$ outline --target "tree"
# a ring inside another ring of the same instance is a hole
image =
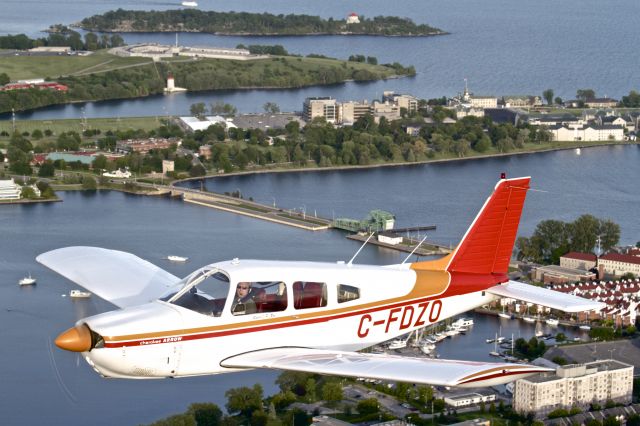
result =
[[[201,102],[193,104],[190,107],[190,114],[198,118],[202,118],[206,115],[207,111],[206,108],[205,103]]]
[[[0,73],[0,85],[5,85],[9,83],[10,81],[10,77],[5,73]]]
[[[556,97],[554,100],[555,104],[560,105],[562,105],[563,101],[561,97]]]
[[[598,219],[591,215],[587,214],[581,216],[569,225],[571,244],[571,250],[580,252],[591,253],[595,246],[600,225]]]
[[[378,413],[380,410],[379,404],[377,399],[373,398],[368,398],[358,402],[357,407],[358,413],[362,415],[372,415]]]
[[[277,103],[271,102],[266,102],[263,106],[264,111],[267,113],[272,114],[276,114],[280,112],[280,108]]]
[[[222,411],[216,404],[210,403],[194,403],[189,406],[187,413],[192,415],[196,422],[197,426],[219,426],[222,422]]]
[[[578,89],[576,93],[576,99],[577,99],[584,102],[588,100],[596,98],[595,97],[595,91],[592,89]]]
[[[21,194],[21,198],[28,199],[32,199],[36,198],[36,194],[33,188],[29,186],[23,186],[22,189]]]
[[[38,171],[38,176],[41,177],[53,177],[55,172],[55,169],[52,161],[48,160],[47,159],[40,167]]]
[[[548,89],[543,91],[543,97],[546,101],[548,106],[552,105],[553,100],[554,96],[554,92],[552,89]]]
[[[342,386],[339,382],[335,381],[330,381],[332,382],[327,382],[323,385],[322,390],[322,396],[323,400],[327,401],[327,403],[332,404],[339,402],[343,399],[343,391]]]
[[[226,391],[225,396],[227,399],[226,408],[229,413],[239,413],[243,416],[249,418],[253,412],[262,409],[263,389],[260,384],[256,384],[251,388],[247,387],[233,388]]]
[[[97,188],[97,183],[95,179],[93,177],[84,175],[82,179],[82,188],[85,190],[96,190]]]
[[[235,116],[237,113],[237,108],[231,104],[225,103],[221,101],[217,101],[216,103],[212,104],[210,109],[212,114],[222,115],[227,116]]]
[[[612,248],[618,244],[620,236],[620,226],[612,221],[608,219],[606,220],[599,220],[598,229],[597,231],[600,238],[600,245],[602,250],[608,251]]]

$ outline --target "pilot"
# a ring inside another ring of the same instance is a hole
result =
[[[236,294],[232,306],[232,312],[234,315],[251,314],[257,311],[255,302],[252,297],[251,290],[251,283],[247,282],[238,282],[236,289]]]

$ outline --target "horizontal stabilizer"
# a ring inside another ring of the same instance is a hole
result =
[[[318,349],[285,347],[255,351],[231,357],[221,362],[222,367],[235,368],[263,368],[289,370],[320,374],[378,379],[388,381],[396,381],[458,387],[477,387],[492,386],[506,383],[538,373],[554,371],[550,369],[536,366],[504,363],[493,363],[406,357],[392,355],[336,351]]]
[[[146,303],[163,295],[171,287],[180,282],[179,278],[145,260],[126,252],[94,247],[75,246],[53,250],[40,255],[35,259],[40,263],[102,298],[121,308]]]
[[[604,303],[590,300],[584,298],[515,281],[509,281],[508,283],[492,287],[486,290],[488,293],[502,297],[515,299],[548,307],[566,312],[579,312],[593,310],[599,311],[606,306]]]

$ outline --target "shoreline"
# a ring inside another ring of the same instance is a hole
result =
[[[282,168],[266,169],[246,171],[241,171],[196,177],[193,177],[177,180],[169,184],[171,187],[183,182],[196,181],[211,178],[218,178],[271,173],[288,173],[311,172],[337,171],[350,170],[362,170],[386,167],[417,166],[427,164],[436,164],[459,161],[470,161],[484,159],[543,153],[576,149],[577,148],[585,149],[595,147],[627,145],[634,145],[639,146],[639,143],[617,142],[615,143],[605,143],[582,145],[575,145],[568,147],[561,147],[547,148],[539,150],[530,150],[515,152],[476,155],[469,157],[455,158],[431,159],[413,162],[404,162],[386,163],[366,165],[359,165],[320,167],[301,167],[288,169]]]

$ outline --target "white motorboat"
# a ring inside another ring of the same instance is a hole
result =
[[[488,354],[491,355],[489,356],[500,357],[500,354],[496,351],[492,351]]]
[[[399,339],[393,339],[389,344],[388,349],[394,350],[397,349],[401,349],[406,348],[407,344],[407,340]]]
[[[451,324],[451,327],[458,329],[460,328],[473,326],[474,322],[473,319],[469,318],[460,318]]]
[[[524,316],[523,319],[524,321],[533,323],[534,322],[536,321],[535,318],[528,316]]]
[[[182,6],[187,7],[198,7],[198,3],[195,1],[182,1],[181,4]]]
[[[544,322],[548,325],[553,326],[558,326],[559,324],[559,320],[554,318],[549,318]]]
[[[591,329],[591,327],[589,325],[585,324],[579,326],[580,329],[583,330],[587,331]]]
[[[505,312],[502,312],[497,315],[501,318],[507,319],[511,319],[511,315],[510,314]]]
[[[32,277],[30,273],[29,274],[29,275],[19,280],[18,284],[22,286],[25,285],[31,285],[36,284],[36,279]]]
[[[74,289],[70,291],[69,296],[72,298],[88,298],[90,297],[92,293],[90,292]]]
[[[188,259],[188,257],[185,257],[173,255],[166,256],[169,261],[176,262],[186,262]]]

